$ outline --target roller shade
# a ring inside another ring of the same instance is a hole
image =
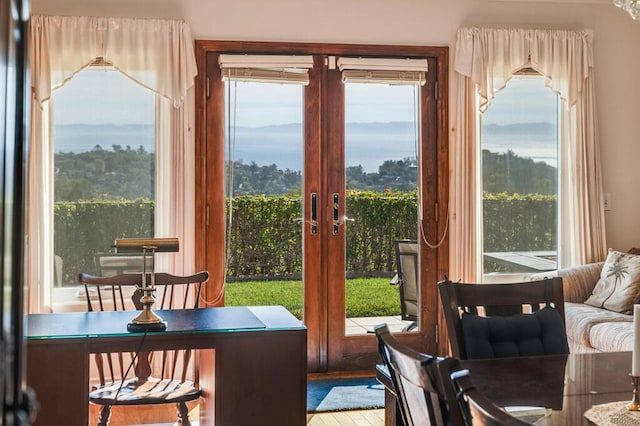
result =
[[[426,73],[428,70],[428,63],[426,59],[379,58],[362,58],[342,57],[337,60],[338,69],[342,72],[343,81],[348,82],[370,83],[423,85],[426,80]]]
[[[223,79],[229,79],[239,81],[268,82],[301,84],[305,85],[309,83],[308,71],[313,67],[313,57],[309,55],[249,55],[223,54],[219,56],[219,65],[221,69]]]

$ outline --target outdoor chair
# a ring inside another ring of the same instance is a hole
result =
[[[559,354],[569,354],[565,325],[562,278],[556,277],[543,280],[504,284],[478,284],[456,283],[447,280],[437,283],[453,357],[461,359],[470,359]]]
[[[99,384],[94,386],[89,395],[89,402],[102,406],[98,421],[99,426],[108,425],[112,406],[122,406],[175,403],[178,407],[177,416],[179,424],[190,426],[187,402],[199,399],[201,394],[198,384],[197,361],[192,350],[177,350],[158,352],[146,352],[142,344],[139,353],[99,353],[94,355],[99,377]],[[132,321],[136,315],[135,311],[141,309],[140,299],[142,295],[141,284],[142,274],[123,274],[107,277],[99,277],[80,273],[78,279],[85,289],[88,311],[109,311],[132,310]],[[197,308],[202,287],[209,277],[209,273],[205,271],[189,276],[176,276],[166,273],[155,273],[156,300],[151,309],[184,309]],[[149,273],[145,280],[150,283],[151,278]],[[132,368],[134,374],[129,374]]]
[[[141,273],[143,270],[143,257],[141,253],[127,253],[123,254],[117,253],[103,253],[99,252],[94,254],[94,262],[98,277],[99,276],[106,277],[120,274],[133,273]],[[151,270],[152,260],[149,256],[145,261],[147,271]]]
[[[401,314],[402,321],[413,321],[402,330],[409,331],[418,326],[419,308],[419,256],[418,258],[419,249],[417,241],[413,240],[394,240],[395,249],[397,272],[390,283],[398,286],[400,300]]]

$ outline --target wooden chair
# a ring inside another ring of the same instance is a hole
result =
[[[139,405],[177,403],[178,408],[177,417],[179,423],[189,426],[187,402],[199,399],[201,392],[198,386],[197,366],[191,350],[178,350],[159,352],[146,352],[142,343],[141,351],[135,354],[115,353],[107,353],[95,354],[95,361],[98,371],[100,384],[94,386],[89,396],[90,403],[102,406],[98,421],[99,426],[107,425],[111,414],[111,407],[115,405]],[[141,309],[140,300],[142,293],[140,289],[142,274],[123,274],[107,277],[99,277],[80,273],[77,280],[84,285],[87,301],[88,311],[132,310],[132,319],[136,317],[135,310]],[[151,309],[182,309],[197,308],[202,286],[210,277],[207,271],[188,276],[176,276],[166,273],[155,273],[156,300]],[[133,366],[135,376],[128,374]],[[150,282],[149,275],[146,282]]]
[[[398,342],[390,333],[387,324],[382,324],[374,327],[378,341],[380,355],[389,372],[403,421],[406,426],[429,425],[450,425],[459,426],[464,425],[464,419],[455,402],[455,395],[450,380],[444,381],[440,368],[440,363],[449,361],[418,352]],[[447,397],[453,398],[454,403],[450,409]],[[450,369],[445,369],[447,374]]]
[[[413,321],[402,330],[409,331],[418,326],[419,286],[419,259],[418,257],[419,249],[417,241],[413,240],[394,240],[396,258],[397,272],[391,283],[398,286],[401,310],[401,319],[405,321]]]
[[[445,387],[448,391],[448,401],[455,401],[449,405],[458,405],[452,409],[461,413],[465,426],[523,426],[531,424],[513,416],[499,407],[487,398],[479,389],[474,386],[468,370],[461,369],[459,360],[455,358],[447,358],[446,362],[441,363],[440,368],[440,373],[444,380],[451,380]]]
[[[453,356],[460,359],[467,359],[508,356],[555,354],[565,354],[569,351],[566,337],[562,280],[559,276],[544,280],[504,284],[477,284],[455,283],[448,280],[437,283]],[[534,329],[539,326],[542,336],[527,336],[517,343],[501,342],[484,342],[479,340],[487,337],[494,338],[495,333],[499,334],[504,327],[511,327],[520,331]],[[490,352],[495,352],[493,356],[479,356],[486,349]],[[478,347],[483,345],[488,346],[497,345],[492,347]],[[538,323],[531,326],[533,320]]]

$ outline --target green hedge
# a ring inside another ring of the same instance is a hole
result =
[[[75,283],[77,272],[97,273],[94,262],[94,254],[100,252],[112,252],[115,239],[119,238],[148,237],[153,235],[153,213],[154,205],[152,201],[142,199],[133,201],[107,201],[73,202],[60,202],[54,204],[54,253],[63,259],[63,283]]]
[[[538,194],[524,195],[517,194],[509,195],[505,193],[495,194],[485,193],[483,199],[483,213],[485,218],[483,231],[484,235],[484,251],[489,252],[556,250],[557,221],[557,197],[553,195],[542,195]]]
[[[302,228],[300,224],[301,212],[300,196],[278,196],[246,195],[234,197],[232,204],[231,231],[227,237],[227,274],[232,277],[245,276],[285,276],[289,274],[299,273],[302,269]]]
[[[228,237],[227,272],[230,277],[279,276],[301,275],[302,267],[302,229],[300,222],[302,211],[299,196],[267,196],[248,195],[234,198],[232,205],[231,233]],[[348,236],[346,251],[347,261],[347,270],[360,273],[394,270],[393,240],[406,238],[417,239],[417,202],[415,193],[401,193],[379,194],[371,192],[347,193],[346,208]]]
[[[233,212],[227,249],[228,275],[232,278],[263,276],[276,277],[299,276],[302,270],[302,248],[301,205],[299,196],[265,196],[248,195],[235,197],[232,204]],[[93,253],[111,251],[115,239],[125,237],[144,237],[153,234],[153,202],[146,200],[126,201],[107,201],[56,203],[54,209],[55,237],[55,253],[64,259],[64,282],[72,284],[78,271],[95,272]],[[347,271],[361,274],[387,272],[395,270],[393,239],[417,239],[417,193],[398,193],[348,192],[346,201],[347,223]],[[556,196],[529,195],[485,194],[483,208],[486,219],[484,229],[485,251],[552,250],[556,247]]]

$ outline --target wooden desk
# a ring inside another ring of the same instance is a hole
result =
[[[146,334],[142,350],[156,350],[180,348],[200,349],[200,383],[204,393],[200,401],[200,425],[302,425],[306,423],[306,327],[282,306],[265,307],[233,307],[172,311],[154,311],[169,323],[166,332]],[[111,351],[137,351],[143,333],[128,333],[125,326],[133,319],[132,312],[115,312],[69,313],[26,315],[27,382],[36,392],[40,406],[35,425],[85,425],[89,420],[88,412],[89,370],[90,354]]]
[[[592,425],[584,416],[584,412],[594,405],[611,402],[632,400],[632,388],[629,376],[631,368],[631,352],[612,352],[608,353],[597,353],[481,360],[467,360],[461,361],[463,368],[469,369],[471,379],[475,386],[501,407],[529,407],[527,420],[533,423],[550,426],[560,425],[567,426]],[[402,421],[397,411],[395,395],[385,366],[377,366],[377,379],[385,385],[385,426],[402,425]]]

